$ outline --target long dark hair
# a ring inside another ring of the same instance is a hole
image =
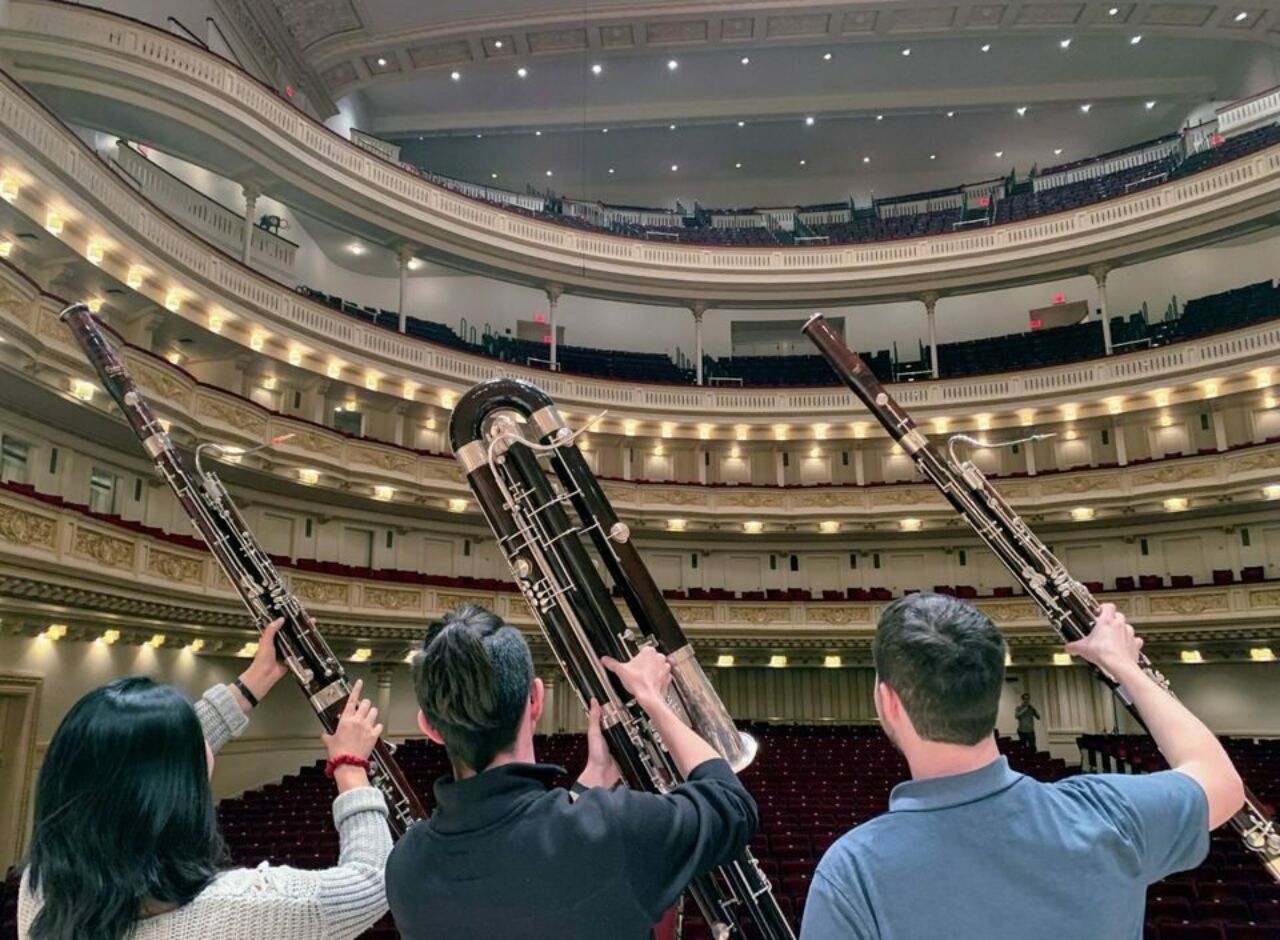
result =
[[[201,726],[190,702],[176,690],[141,676],[116,680],[85,695],[70,710],[53,736],[38,782],[29,874],[31,888],[41,891],[43,905],[31,928],[32,940],[123,940],[144,914],[147,901],[179,907],[194,899],[215,877],[225,852],[217,827]]]
[[[429,626],[421,652],[415,657],[412,669],[416,696],[423,712],[441,736],[451,760],[478,773],[486,769],[498,754],[511,746],[527,705],[534,676],[531,654],[522,634],[495,614],[476,604],[466,604]]]

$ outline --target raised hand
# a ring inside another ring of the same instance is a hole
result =
[[[367,759],[384,730],[384,726],[377,722],[378,710],[368,699],[362,699],[363,680],[356,680],[334,733],[320,735],[331,759],[345,754]]]
[[[666,657],[651,647],[646,646],[641,648],[633,658],[624,663],[607,656],[601,658],[602,665],[617,676],[623,686],[643,708],[647,709],[651,704],[664,701],[671,679],[671,667]]]
[[[1136,636],[1134,628],[1116,608],[1114,604],[1106,603],[1101,606],[1097,621],[1088,636],[1066,645],[1065,650],[1072,655],[1078,656],[1114,676],[1137,665],[1143,642],[1142,638]]]

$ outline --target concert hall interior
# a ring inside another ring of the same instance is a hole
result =
[[[362,680],[406,778],[429,811],[449,760],[422,732],[411,662],[429,624],[461,605],[479,603],[524,633],[546,691],[537,754],[576,773],[586,755],[586,712],[514,571],[474,477],[511,468],[509,436],[577,449],[623,526],[581,524],[591,566],[634,634],[649,633],[601,552],[636,553],[657,586],[648,609],[669,607],[729,716],[760,745],[741,778],[761,809],[750,847],[791,929],[798,933],[816,864],[843,833],[881,814],[909,766],[879,726],[871,641],[888,604],[920,591],[971,601],[1008,642],[996,730],[1012,769],[1045,781],[1166,766],[1144,729],[1054,631],[1024,573],[1010,571],[918,462],[920,441],[981,473],[1083,590],[1126,614],[1178,698],[1215,733],[1271,819],[1280,803],[1280,13],[1275,4],[1210,0],[765,0],[750,4],[543,0],[0,0],[0,873],[7,871],[0,940],[18,937],[17,893],[50,740],[78,699],[111,680],[143,674],[196,698],[253,662],[261,629],[157,465],[164,436],[191,469],[198,444],[292,597],[310,612],[346,676]],[[316,707],[289,676],[218,755],[211,785],[231,864],[327,868],[339,855]],[[1274,877],[1225,825],[1200,866],[1149,887],[1146,940],[1280,939],[1280,841],[1272,842]],[[61,311],[85,303],[164,430],[132,428]],[[807,334],[817,313],[921,430],[904,438],[850,389]],[[502,376],[535,384],[556,407],[501,417],[464,448],[476,385]],[[714,936],[706,914],[688,899],[657,935],[692,940]],[[388,914],[361,937],[401,937]],[[1038,713],[1030,734],[1017,713],[1027,694]]]

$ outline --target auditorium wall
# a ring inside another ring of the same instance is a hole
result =
[[[73,703],[91,689],[124,675],[144,675],[175,685],[194,698],[215,682],[226,682],[244,669],[248,660],[179,650],[6,636],[0,637],[0,675],[42,678],[37,730],[37,768],[59,723]],[[730,712],[739,720],[815,723],[874,723],[873,670],[866,666],[838,668],[707,668]],[[245,736],[228,744],[218,757],[214,779],[216,796],[230,796],[275,780],[323,756],[318,724],[289,677],[255,711]],[[1254,736],[1280,736],[1280,663],[1209,663],[1196,666],[1171,666],[1164,669],[1180,697],[1217,733]],[[1038,726],[1039,746],[1073,763],[1079,760],[1074,738],[1082,732],[1109,730],[1114,715],[1101,688],[1082,667],[1012,667],[1002,696],[997,726],[1003,735],[1015,732],[1014,709],[1022,692],[1029,691],[1044,720]],[[404,663],[381,667],[348,663],[349,674],[366,680],[366,693],[379,705],[391,739],[419,737],[410,671]],[[542,670],[552,689],[540,730],[578,733],[585,727],[580,706],[560,675]],[[702,658],[710,663],[714,647],[703,648]],[[1121,715],[1120,730],[1132,730],[1132,723]],[[379,685],[378,671],[390,678]]]

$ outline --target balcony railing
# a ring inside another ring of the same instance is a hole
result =
[[[530,219],[453,194],[335,135],[230,63],[178,38],[130,20],[76,6],[14,0],[0,43],[17,58],[19,72],[27,60],[44,74],[61,69],[83,77],[86,60],[103,71],[92,79],[94,94],[110,94],[112,69],[162,90],[171,107],[227,124],[261,159],[320,201],[341,192],[370,221],[397,232],[411,231],[449,257],[477,259],[517,280],[554,279],[614,296],[687,299],[693,290],[711,299],[768,303],[906,296],[927,289],[1025,281],[1080,270],[1104,250],[1113,261],[1168,245],[1172,230],[1184,241],[1217,233],[1256,218],[1260,202],[1280,199],[1280,146],[1192,177],[1084,209],[1018,223],[894,243],[785,249],[717,248],[630,240]]]
[[[58,576],[59,618],[78,614],[63,603],[75,585],[88,585],[132,599],[198,607],[207,615],[211,604],[238,608],[237,598],[210,555],[189,545],[190,539],[173,540],[100,518],[73,507],[55,506],[5,488],[0,491],[0,562]],[[286,582],[311,611],[324,614],[327,634],[348,636],[357,624],[361,636],[394,638],[463,603],[478,602],[511,622],[531,628],[533,621],[528,607],[518,591],[470,585],[466,580],[423,576],[420,581],[334,575],[281,565]],[[868,641],[885,601],[811,601],[673,600],[671,609],[693,638],[774,637],[785,643]],[[1219,633],[1225,639],[1239,639],[1241,629],[1260,638],[1274,635],[1280,596],[1275,581],[1250,584],[1208,585],[1186,589],[1107,595],[1155,639],[1171,642],[1183,633],[1200,643]],[[1052,636],[1037,606],[1026,596],[976,598],[973,602],[1018,643]],[[6,606],[7,584],[0,580],[0,610]],[[50,613],[37,610],[41,630]],[[138,631],[143,637],[153,632],[144,625]],[[631,618],[620,600],[621,615]]]

